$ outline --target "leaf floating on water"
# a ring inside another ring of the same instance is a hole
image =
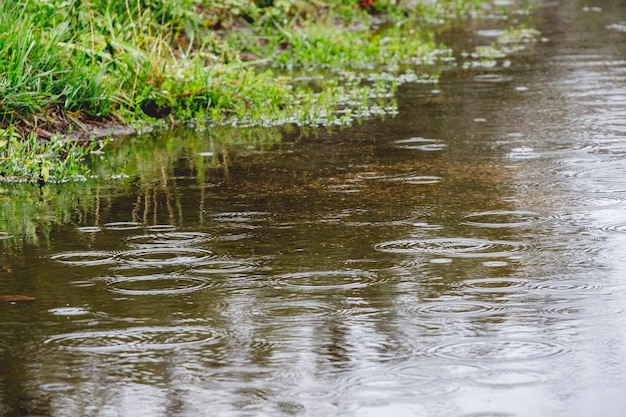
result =
[[[23,295],[0,295],[0,303],[5,302],[9,303],[18,302],[34,301],[35,297]]]

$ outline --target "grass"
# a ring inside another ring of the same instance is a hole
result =
[[[98,145],[93,142],[96,130],[118,125],[132,126],[189,124],[199,129],[214,125],[261,126],[290,124],[307,125],[347,125],[362,117],[394,112],[393,91],[403,81],[433,82],[437,80],[437,69],[430,68],[440,57],[449,55],[451,50],[435,41],[435,33],[450,21],[484,12],[481,0],[446,0],[431,2],[378,0],[370,10],[361,9],[355,0],[324,1],[320,0],[3,0],[0,5],[0,180],[55,181],[84,177],[87,173],[80,165]],[[82,138],[81,142],[63,142],[68,138]],[[310,74],[324,74],[324,78],[310,78]]]
[[[177,216],[175,179],[182,160],[204,190],[205,173],[216,169],[228,175],[232,146],[259,149],[280,147],[282,130],[255,126],[345,126],[367,117],[393,115],[396,110],[393,91],[403,82],[437,82],[439,60],[470,69],[503,65],[507,54],[537,39],[538,33],[505,18],[512,11],[504,7],[482,8],[484,2],[473,0],[444,0],[410,6],[409,1],[400,1],[398,6],[379,1],[381,11],[371,14],[356,7],[356,0],[274,0],[272,6],[249,0],[5,0],[0,3],[0,243],[3,248],[20,247],[20,242],[35,243],[58,225],[74,222],[98,225],[98,214],[110,208],[116,193],[126,193],[132,187],[144,201],[156,201],[158,193],[169,204],[150,207],[161,216]],[[481,14],[492,14],[506,32],[492,45],[478,47],[462,55],[437,41],[436,33],[464,23],[464,18],[478,19]],[[106,141],[108,128],[122,125],[138,128],[181,125],[170,132]],[[204,215],[202,199],[197,216]]]

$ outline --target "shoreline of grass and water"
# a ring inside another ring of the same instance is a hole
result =
[[[158,1],[128,0],[121,2],[110,0],[6,0],[0,9],[0,181],[59,182],[84,179],[90,175],[89,158],[107,151],[107,142],[119,134],[132,134],[184,125],[196,130],[213,129],[219,126],[347,126],[367,117],[393,116],[397,110],[393,96],[397,86],[406,82],[436,83],[443,67],[452,65],[491,66],[513,49],[535,40],[535,34],[517,21],[532,8],[505,1],[454,0],[440,1],[377,1],[365,9],[357,1],[285,0],[264,1],[240,0],[164,0]],[[451,48],[437,40],[439,33],[483,19],[500,21],[505,29],[493,46],[466,52],[464,63],[460,64]]]
[[[541,36],[527,24],[533,7],[500,0],[459,0],[427,3],[404,2],[376,12],[363,11],[351,0],[334,2],[275,0],[275,8],[255,6],[248,0],[213,2],[206,0],[177,0],[168,4],[204,6],[205,10],[190,17],[171,10],[156,24],[154,11],[132,14],[139,3],[128,0],[122,10],[112,11],[113,0],[86,2],[50,0],[7,0],[19,5],[39,4],[41,11],[25,11],[0,5],[1,13],[17,13],[22,21],[0,29],[0,87],[2,91],[0,135],[0,245],[9,252],[47,239],[53,229],[68,223],[89,223],[91,231],[100,227],[100,213],[112,209],[115,200],[135,191],[148,200],[164,193],[172,199],[181,173],[202,188],[211,187],[209,176],[217,171],[226,177],[236,154],[275,152],[292,146],[293,137],[314,137],[321,128],[328,134],[368,119],[394,117],[397,111],[394,92],[403,83],[423,83],[435,100],[441,95],[438,75],[453,72],[474,74],[499,72],[515,64],[514,54],[531,50]],[[438,39],[470,39],[477,30],[488,27],[488,37],[449,46]],[[250,6],[258,22],[248,22],[247,9],[236,9],[235,4]],[[71,19],[82,21],[82,32],[70,27]],[[48,17],[45,25],[36,25],[39,12]],[[33,29],[25,39],[14,32],[27,28]],[[188,18],[205,28],[185,27]],[[132,24],[123,19],[124,10],[135,19]],[[104,14],[95,20],[97,7],[105,7]],[[130,46],[142,33],[145,41]],[[49,40],[56,33],[56,46]]]

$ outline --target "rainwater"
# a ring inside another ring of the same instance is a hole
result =
[[[5,245],[0,257],[0,357],[0,416],[312,416],[545,417],[624,416],[626,401],[626,5],[620,1],[573,1],[550,3],[540,12],[543,41],[512,59],[511,66],[447,71],[435,93],[430,85],[406,84],[398,91],[399,115],[385,120],[369,120],[340,132],[319,131],[316,135],[285,134],[279,142],[256,146],[206,148],[201,156],[218,162],[203,171],[186,157],[164,162],[143,178],[128,178],[99,188],[47,230],[34,230],[42,239],[18,247]],[[491,30],[474,33],[474,42],[490,43]],[[174,132],[165,138],[172,143],[193,133]],[[35,298],[10,299],[11,294]],[[139,157],[154,162],[154,154]]]

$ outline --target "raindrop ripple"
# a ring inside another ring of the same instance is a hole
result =
[[[555,342],[532,340],[504,339],[480,339],[476,340],[466,340],[448,343],[434,346],[427,350],[428,354],[434,357],[438,357],[450,359],[492,361],[520,361],[547,358],[559,355],[567,351],[566,347]]]
[[[353,269],[346,269],[344,270],[314,271],[284,274],[279,276],[275,279],[275,284],[280,287],[286,287],[299,290],[308,291],[341,290],[349,290],[367,287],[380,282],[382,282],[377,273]]]
[[[170,327],[162,326],[155,327],[136,327],[125,329],[77,332],[61,334],[48,338],[44,343],[55,345],[62,349],[81,352],[101,354],[127,352],[173,350],[181,348],[198,347],[220,343],[221,335],[214,329],[202,326],[174,326]]]
[[[113,263],[115,259],[115,255],[113,253],[104,251],[80,251],[76,252],[68,252],[56,254],[51,256],[52,260],[68,265],[83,266],[103,265],[106,264]]]
[[[198,291],[213,286],[213,282],[203,278],[177,275],[158,274],[153,275],[126,277],[118,277],[107,279],[107,285],[110,290],[118,294],[131,295],[171,295],[188,293]]]
[[[214,257],[214,254],[210,251],[196,248],[178,247],[170,247],[160,248],[146,248],[122,252],[117,255],[117,259],[131,265],[142,266],[162,266],[185,265],[194,265]]]
[[[469,214],[465,216],[466,221],[462,222],[462,224],[479,227],[492,228],[510,228],[526,226],[530,226],[540,220],[540,215],[537,213],[529,211],[518,211],[514,210],[510,211],[504,210],[495,210]]]
[[[210,239],[210,235],[200,232],[163,232],[159,233],[155,233],[128,237],[124,239],[129,243],[140,248],[149,248],[181,246],[196,244]]]
[[[477,239],[475,238],[464,238],[459,238],[408,239],[391,241],[379,243],[374,246],[375,249],[382,252],[414,254],[422,253],[455,258],[496,257],[511,256],[530,249],[530,245],[522,242]]]

